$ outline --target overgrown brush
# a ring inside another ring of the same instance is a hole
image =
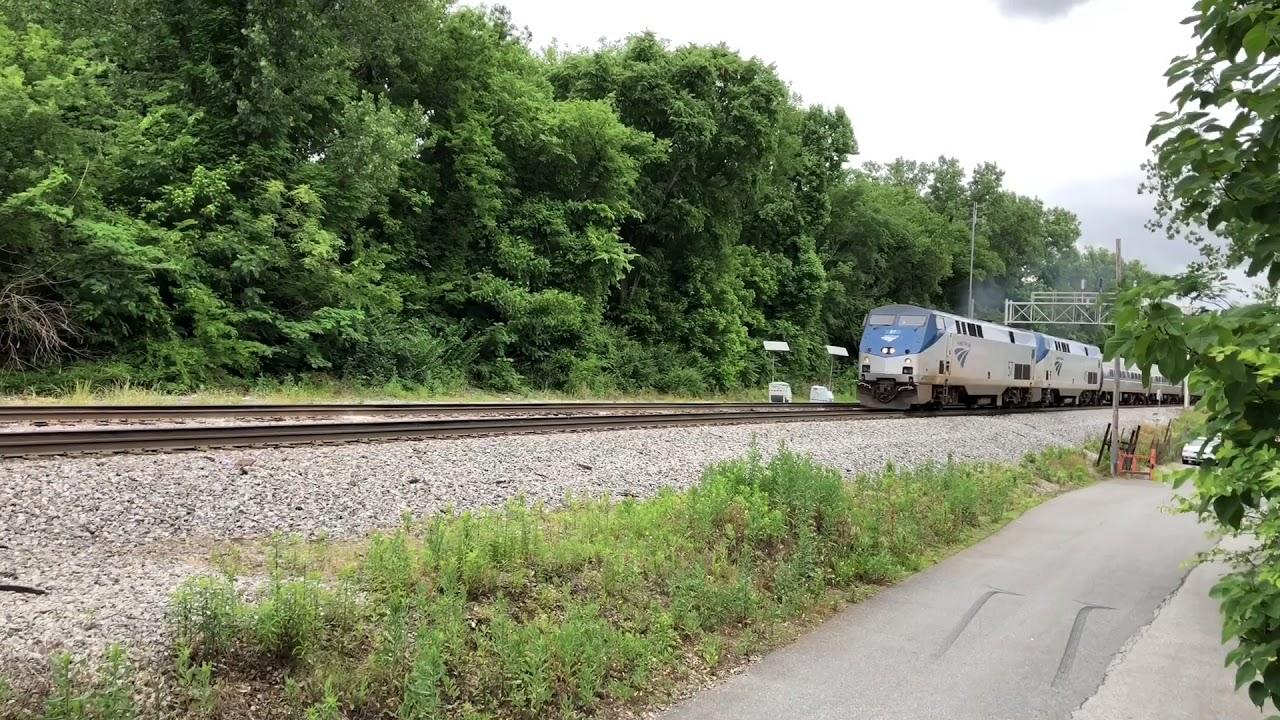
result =
[[[294,541],[270,548],[266,584],[250,601],[241,596],[231,575],[191,580],[174,595],[169,621],[181,694],[177,701],[192,717],[241,717],[248,705],[221,701],[229,688],[253,687],[258,715],[366,718],[578,718],[619,703],[642,703],[786,639],[799,619],[811,619],[926,565],[940,553],[992,528],[1031,501],[1091,477],[1079,451],[1052,451],[1029,456],[1019,465],[938,463],[910,469],[895,467],[851,478],[784,448],[766,462],[759,453],[713,466],[695,487],[641,501],[570,498],[562,511],[515,502],[499,510],[405,520],[399,530],[373,536],[354,554]]]

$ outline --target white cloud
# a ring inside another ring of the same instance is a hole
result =
[[[997,4],[1004,13],[1012,17],[1028,17],[1038,19],[1051,19],[1067,15],[1072,9],[1085,3],[1090,0],[997,0]]]

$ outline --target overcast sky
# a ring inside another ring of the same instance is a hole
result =
[[[1192,0],[793,0],[649,0],[616,4],[590,0],[505,0],[517,24],[531,29],[537,47],[556,41],[571,48],[590,47],[648,29],[676,44],[724,42],[741,53],[775,64],[780,75],[805,102],[844,106],[850,115],[861,152],[856,160],[933,159],[942,154],[957,157],[968,167],[990,159],[1005,169],[1007,187],[1071,209],[1081,218],[1084,243],[1113,247],[1115,237],[1123,237],[1125,257],[1140,259],[1156,271],[1175,271],[1197,257],[1197,250],[1148,233],[1142,225],[1151,215],[1151,197],[1137,195],[1141,163],[1149,156],[1144,142],[1155,113],[1164,108],[1172,94],[1162,75],[1171,58],[1194,48],[1189,28],[1179,22],[1191,12]]]

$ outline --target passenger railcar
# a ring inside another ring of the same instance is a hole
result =
[[[900,409],[954,405],[999,407],[1020,406],[1096,405],[1110,403],[1115,382],[1111,365],[1103,362],[1100,348],[1041,333],[1031,332],[912,305],[887,305],[871,311],[866,318],[859,348],[859,402],[870,407]],[[1125,368],[1119,380],[1122,404],[1181,402],[1183,389],[1166,381],[1154,367],[1152,382],[1144,387],[1139,370],[1122,362]]]
[[[1183,398],[1183,387],[1179,384],[1174,384],[1161,375],[1158,365],[1152,367],[1151,382],[1144,384],[1141,371],[1137,366],[1126,364],[1122,358],[1122,368],[1120,380],[1121,404],[1126,405],[1161,404],[1181,403]],[[1111,404],[1114,368],[1109,364],[1104,371],[1104,382],[1100,392],[1100,404]]]

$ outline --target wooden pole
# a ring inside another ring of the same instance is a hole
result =
[[[1120,426],[1119,419],[1121,366],[1120,358],[1118,354],[1114,360],[1114,376],[1112,404],[1112,418],[1113,438],[1118,438]],[[1116,237],[1116,290],[1117,296],[1120,290],[1122,274],[1121,239]],[[1110,456],[1112,475],[1118,475],[1119,463],[1119,452],[1118,443],[1113,439]],[[1115,319],[1115,311],[1113,310],[1113,322]]]

